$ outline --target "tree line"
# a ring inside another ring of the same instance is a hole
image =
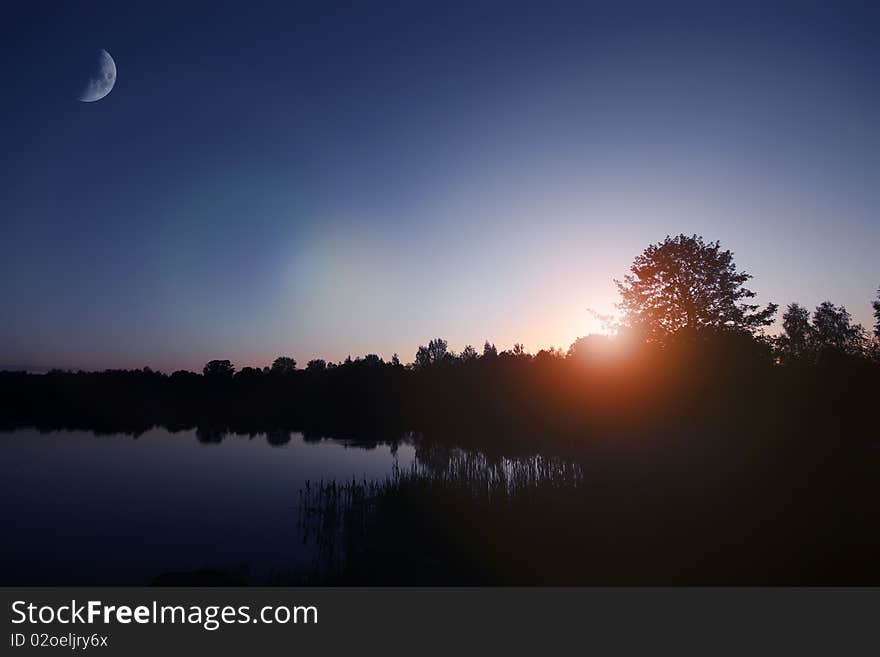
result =
[[[724,334],[749,338],[768,348],[767,355],[779,364],[814,363],[841,357],[880,359],[880,287],[872,304],[875,321],[872,334],[853,320],[848,310],[829,301],[821,302],[812,313],[798,303],[789,304],[782,316],[782,333],[774,336],[765,335],[764,330],[773,323],[779,306],[771,302],[762,308],[750,302],[757,294],[745,286],[752,274],[737,269],[731,250],[722,250],[720,242],[705,242],[701,236],[681,234],[651,245],[637,257],[625,277],[617,282],[624,318],[613,327],[627,338],[664,345],[683,340],[713,340]],[[480,358],[533,358],[520,342],[500,353],[492,342],[486,341],[481,353],[472,345],[466,345],[459,354],[449,350],[447,340],[436,338],[418,347],[413,362],[405,367],[414,370],[473,361]],[[576,357],[589,352],[590,342],[603,342],[601,335],[578,339],[566,352],[553,348],[541,350],[533,357],[544,358]],[[238,374],[249,377],[258,373],[283,374],[296,370],[296,361],[291,357],[279,357],[266,369],[245,368]],[[212,360],[203,369],[204,376],[233,376],[234,368],[229,360]],[[351,357],[339,364],[317,359],[307,362],[306,371],[321,371],[354,364]],[[397,354],[387,363],[376,354],[370,354],[355,361],[367,366],[388,365],[395,368],[402,366]]]
[[[168,375],[150,370],[110,370],[100,373],[52,371],[45,375],[0,372],[0,422],[8,425],[29,424],[140,431],[153,424],[251,429],[297,428],[335,434],[422,430],[495,440],[537,433],[582,437],[585,433],[650,431],[723,424],[727,429],[762,419],[789,429],[809,420],[810,407],[818,402],[857,423],[866,421],[864,408],[875,400],[880,373],[880,289],[874,303],[873,337],[843,307],[824,301],[811,313],[795,302],[784,310],[780,335],[767,335],[779,307],[772,303],[760,308],[747,284],[752,275],[737,268],[731,252],[696,235],[677,235],[647,247],[617,284],[623,313],[614,337],[595,335],[577,339],[566,351],[548,348],[531,355],[521,343],[503,351],[487,340],[480,351],[469,344],[456,354],[442,337],[418,347],[412,362],[404,365],[396,354],[388,361],[373,353],[335,363],[313,358],[301,369],[292,356],[279,356],[269,367],[237,369],[229,359],[210,360],[199,374],[181,369]],[[748,428],[753,433],[767,431],[760,426]]]

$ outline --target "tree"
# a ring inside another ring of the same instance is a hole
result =
[[[419,346],[416,354],[415,363],[418,368],[423,368],[428,366],[435,365],[452,360],[452,356],[448,351],[448,345],[447,341],[440,338],[429,340],[428,346]]]
[[[862,326],[858,324],[852,324],[850,314],[843,305],[839,307],[829,301],[825,301],[817,306],[813,314],[812,322],[814,343],[817,353],[835,352],[852,355],[858,355],[863,352],[865,345],[865,332]]]
[[[235,368],[229,360],[210,360],[203,368],[203,375],[207,377],[218,378],[231,378],[235,372]]]
[[[471,345],[466,345],[459,356],[459,360],[462,362],[469,362],[475,360],[477,357],[477,353],[475,348]]]
[[[262,375],[264,371],[258,368],[249,367],[245,367],[235,374],[235,378],[238,380],[252,380]]]
[[[431,357],[427,346],[420,345],[417,350],[414,363],[417,369],[422,369],[431,365]]]
[[[327,363],[322,359],[313,359],[307,362],[306,371],[323,371],[327,369]]]
[[[493,358],[497,357],[498,353],[494,343],[490,343],[489,341],[485,341],[483,351],[483,358]]]
[[[271,367],[271,372],[277,374],[287,374],[296,370],[296,362],[294,358],[281,356],[275,359]]]
[[[551,347],[549,348],[539,350],[533,359],[537,362],[548,362],[563,360],[567,355],[559,348]]]
[[[719,241],[705,243],[702,237],[681,235],[674,237],[667,236],[662,242],[648,246],[635,260],[623,281],[615,280],[622,299],[619,307],[625,312],[625,324],[644,331],[648,339],[662,342],[685,328],[692,333],[708,330],[745,332],[752,335],[772,322],[777,306],[772,303],[763,308],[745,301],[754,297],[756,293],[743,286],[752,276],[736,269],[731,250],[721,250]]]
[[[796,303],[791,303],[783,315],[783,334],[777,338],[776,343],[777,351],[782,362],[787,363],[805,359],[811,355],[814,346],[813,329],[810,323],[809,311],[804,307]]]

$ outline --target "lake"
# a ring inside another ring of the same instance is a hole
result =
[[[367,445],[331,439],[306,440],[302,434],[208,434],[191,430],[174,433],[158,427],[136,437],[121,434],[99,435],[84,431],[42,433],[31,428],[0,432],[0,511],[4,536],[0,550],[0,585],[147,585],[162,575],[208,570],[234,574],[250,584],[261,584],[307,571],[316,557],[316,547],[305,540],[299,528],[299,494],[308,481],[381,479],[390,474],[395,466],[405,470],[415,464],[416,450],[409,442]]]

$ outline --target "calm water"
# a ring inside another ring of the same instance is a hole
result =
[[[406,469],[414,463],[415,451],[411,445],[365,447],[338,441],[307,442],[295,432],[285,444],[274,445],[262,434],[252,437],[229,434],[216,444],[199,441],[194,430],[175,433],[156,428],[136,438],[124,435],[96,436],[90,432],[60,432],[45,434],[26,429],[0,433],[0,516],[4,525],[0,552],[0,585],[147,584],[163,573],[209,569],[243,574],[249,583],[258,584],[306,570],[314,557],[314,547],[304,543],[297,529],[299,492],[307,480],[382,478],[396,465]]]

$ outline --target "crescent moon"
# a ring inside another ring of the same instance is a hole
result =
[[[107,96],[113,88],[116,80],[117,72],[116,66],[113,59],[107,51],[103,49],[99,51],[98,60],[98,71],[88,81],[77,99],[82,102],[95,102]]]

